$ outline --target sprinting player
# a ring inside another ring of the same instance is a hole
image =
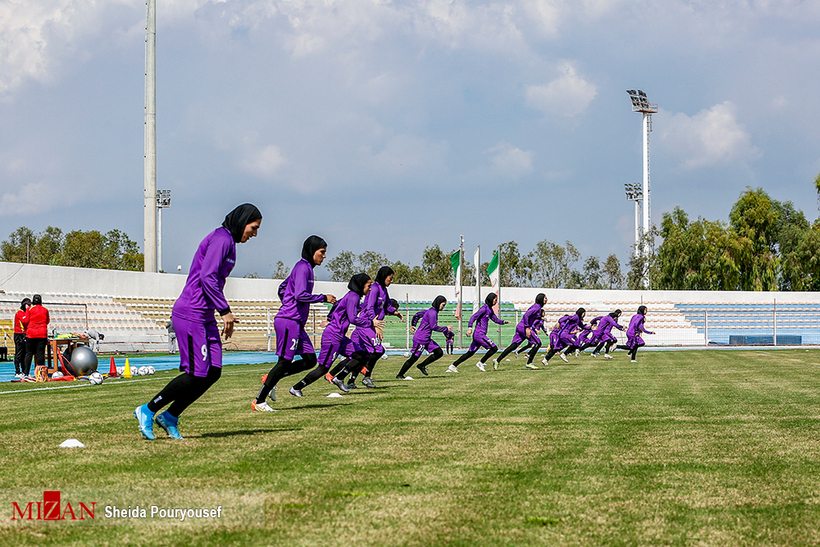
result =
[[[473,356],[482,347],[488,350],[476,365],[481,372],[485,372],[485,366],[489,358],[497,352],[497,347],[487,335],[488,329],[488,324],[490,320],[500,325],[507,324],[510,322],[498,318],[493,310],[498,300],[496,293],[489,293],[485,299],[485,304],[475,313],[469,318],[467,334],[469,337],[472,333],[472,342],[467,352],[461,356],[448,368],[448,372],[458,372],[458,366]],[[473,332],[473,325],[475,325],[475,329]]]
[[[561,352],[566,348],[575,349],[575,341],[573,332],[577,329],[582,329],[585,325],[583,321],[586,309],[582,308],[578,308],[574,314],[564,316],[559,319],[558,323],[553,329],[550,336],[551,343],[551,347],[542,361],[543,365],[548,365],[551,358],[557,353],[564,362],[568,362],[566,352]]]
[[[31,299],[26,297],[22,301],[19,309],[16,313],[14,319],[14,330],[13,339],[15,347],[14,363],[15,371],[15,379],[22,379],[26,358],[26,340],[27,312],[32,303]]]
[[[336,297],[331,294],[313,294],[314,280],[313,268],[322,264],[326,257],[327,243],[320,236],[312,235],[304,241],[300,261],[295,264],[290,274],[281,284],[278,291],[282,304],[274,320],[274,327],[276,338],[278,361],[268,374],[266,379],[256,398],[252,401],[251,408],[255,411],[274,411],[265,400],[282,377],[314,368],[317,364],[316,352],[305,329],[311,303],[318,302],[336,303]],[[343,383],[338,380],[333,384],[346,391]],[[293,360],[298,355],[302,360]]]
[[[390,298],[387,289],[392,283],[395,274],[393,269],[389,266],[383,266],[378,271],[369,293],[364,300],[362,311],[365,318],[379,321],[383,323],[386,315],[393,315],[403,321],[403,317],[398,308],[398,302]],[[371,325],[367,327],[357,327],[353,332],[351,339],[368,354],[368,359],[364,367],[362,384],[370,388],[376,387],[372,377],[373,370],[377,362],[385,353],[382,343],[383,333]],[[358,375],[359,370],[353,370],[347,385],[351,389],[356,387],[355,381]]]
[[[577,332],[574,337],[573,345],[567,348],[564,352],[566,355],[570,356],[572,351],[574,351],[574,356],[578,357],[581,351],[590,345],[589,339],[592,336],[596,326],[603,317],[599,316],[592,319],[589,324],[583,325]]]
[[[535,302],[525,313],[516,327],[515,334],[510,345],[502,353],[499,358],[493,360],[493,366],[494,370],[498,370],[499,366],[499,362],[503,362],[504,358],[515,350],[524,340],[528,340],[532,344],[532,348],[528,355],[527,368],[537,370],[539,367],[532,362],[538,350],[541,346],[541,339],[537,336],[535,327],[542,314],[542,308],[547,299],[545,293],[539,293],[535,298]]]
[[[622,331],[626,328],[618,323],[618,319],[622,313],[620,308],[602,317],[595,332],[586,347],[596,346],[592,353],[593,358],[599,356],[602,348],[604,351],[604,359],[612,359],[610,352],[612,345],[616,343],[617,339],[611,333],[612,328],[616,328]]]
[[[542,331],[549,336],[549,332],[547,330],[544,322],[546,315],[546,310],[542,308],[541,313],[541,317],[537,319],[534,325],[536,334],[540,331]],[[518,347],[513,353],[515,357],[522,353],[527,353],[531,349],[532,345],[528,340],[526,345]]]
[[[444,355],[440,347],[432,338],[432,331],[445,333],[451,330],[448,326],[439,326],[437,322],[439,312],[446,306],[446,298],[440,294],[434,300],[431,307],[423,313],[413,337],[413,348],[409,357],[402,367],[396,378],[401,380],[406,379],[405,374],[419,358],[424,350],[428,351],[429,355],[423,362],[416,366],[426,377],[428,374],[427,367]]]
[[[222,226],[209,234],[198,246],[183,291],[172,308],[172,320],[178,338],[181,374],[172,380],[146,404],[136,408],[134,412],[139,424],[139,430],[146,439],[154,440],[153,425],[154,421],[173,439],[183,439],[178,429],[179,417],[186,408],[204,394],[221,377],[222,359],[222,344],[214,312],[218,311],[223,321],[223,334],[226,340],[231,337],[237,320],[232,313],[223,291],[226,279],[235,265],[237,243],[243,243],[256,236],[263,216],[253,204],[244,204],[237,207],[226,216]],[[160,409],[170,403],[168,410],[155,416]]]
[[[375,319],[367,319],[361,312],[361,298],[371,292],[372,279],[365,273],[353,275],[348,285],[349,292],[334,304],[328,315],[329,325],[324,329],[321,340],[321,348],[316,368],[310,372],[299,382],[290,388],[289,393],[297,397],[302,397],[302,389],[314,382],[326,374],[337,355],[343,355],[347,357],[348,366],[354,369],[361,367],[367,360],[367,354],[361,349],[346,335],[348,327],[352,324],[360,327],[371,326],[377,326],[381,322]],[[338,380],[343,380],[346,370]],[[331,379],[331,383],[338,384]],[[349,389],[343,389],[346,393]]]
[[[637,314],[631,318],[627,331],[627,345],[617,345],[615,349],[623,349],[629,351],[632,363],[637,362],[636,357],[638,349],[645,345],[640,333],[653,334],[655,333],[645,329],[644,324],[647,312],[647,308],[644,304],[638,307]]]

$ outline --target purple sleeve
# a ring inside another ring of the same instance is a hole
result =
[[[638,330],[639,330],[647,334],[654,334],[650,331],[646,330],[645,326],[644,325],[645,317],[642,317],[638,325],[637,326]]]
[[[468,328],[472,328],[474,323],[478,322],[485,312],[486,307],[482,306],[478,311],[471,316],[468,322]]]
[[[525,314],[523,318],[524,324],[532,329],[536,320],[540,317],[541,307],[536,304],[530,307]]]
[[[377,291],[372,289],[375,289],[376,285],[374,284],[372,287],[370,292],[365,296],[361,313],[362,317],[372,320],[376,318],[376,314],[375,310],[374,301],[377,295]]]
[[[504,321],[498,317],[497,316],[492,309],[493,308],[489,308],[489,316],[491,320],[500,325],[504,325]]]
[[[414,315],[411,322],[411,326],[416,326],[423,316],[425,312],[426,311],[420,311],[415,314]]]
[[[391,306],[389,294],[386,289],[382,289],[384,292],[384,299],[385,297],[384,307],[385,313],[389,315],[393,315],[400,310]]]
[[[220,268],[225,259],[230,253],[230,245],[231,241],[227,239],[214,237],[210,239],[202,261],[200,273],[200,282],[204,296],[211,302],[216,310],[222,315],[230,313],[230,307],[223,293],[224,279],[220,278]]]
[[[372,319],[367,318],[363,310],[359,313],[359,303],[357,297],[347,298],[346,309],[347,317],[351,324],[358,327],[368,327],[372,325]]]
[[[434,313],[429,314],[428,323],[431,327],[431,330],[444,333],[448,332],[449,330],[447,327],[438,325],[437,322],[438,313],[434,312]]]
[[[293,277],[293,289],[294,297],[297,302],[308,303],[325,302],[325,294],[312,294],[308,289],[308,282],[309,272],[303,269],[311,267],[306,265],[297,272]]]

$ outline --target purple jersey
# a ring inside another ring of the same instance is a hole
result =
[[[635,314],[631,319],[627,331],[627,338],[639,338],[641,333],[654,334],[644,328],[645,316],[641,314]]]
[[[423,313],[421,320],[413,337],[413,341],[414,345],[425,344],[431,340],[433,331],[444,333],[448,331],[447,327],[442,326],[438,326],[437,322],[438,312],[436,309],[431,307]]]
[[[398,310],[391,306],[389,296],[386,288],[374,281],[371,286],[371,290],[364,298],[363,313],[366,318],[372,319],[383,320],[386,314],[393,314]]]
[[[539,303],[534,303],[525,313],[519,323],[517,328],[529,328],[536,331],[535,322],[541,320],[541,313],[542,307]]]
[[[411,321],[411,326],[416,327],[419,322],[422,318],[426,312],[426,310],[424,310],[415,313]]]
[[[294,267],[290,274],[279,287],[279,293],[282,303],[276,317],[297,321],[303,326],[307,320],[311,303],[326,301],[324,294],[312,294],[314,283],[313,267],[307,260],[301,259]]]
[[[225,281],[235,265],[236,253],[236,245],[229,230],[221,226],[209,234],[198,246],[183,290],[173,307],[172,315],[192,321],[214,321],[214,310],[219,311],[221,316],[231,311],[223,293]]]
[[[624,327],[617,323],[617,319],[609,315],[607,315],[602,317],[593,336],[592,341],[596,342],[609,341],[615,341],[615,337],[611,335],[612,328],[616,328],[620,330],[624,330]]]
[[[504,321],[499,319],[489,305],[484,304],[478,311],[471,316],[468,323],[468,327],[472,328],[475,323],[475,329],[472,336],[476,339],[480,339],[486,336],[488,329],[488,324],[490,320],[500,325],[504,323]]]
[[[328,316],[329,324],[324,330],[322,338],[324,340],[325,336],[337,339],[345,337],[348,327],[352,324],[358,327],[366,327],[372,324],[372,320],[365,318],[361,308],[361,296],[354,291],[350,291],[336,303]]]

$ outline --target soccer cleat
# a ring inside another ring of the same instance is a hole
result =
[[[277,388],[277,386],[274,386],[272,390],[270,392],[268,396],[272,402],[276,402],[276,394],[275,392]]]
[[[451,373],[457,373],[459,372],[457,368],[454,364],[450,364],[446,372]]]
[[[540,369],[539,368],[538,366],[533,363],[528,363],[525,365],[527,369],[536,370]]]
[[[637,363],[637,360],[633,359],[632,358],[631,363]]]
[[[294,396],[298,397],[302,397],[303,395],[301,391],[301,390],[296,389],[293,387],[292,386],[289,390],[289,393]]]
[[[184,439],[178,431],[178,417],[171,416],[167,411],[155,416],[154,421],[165,431],[171,439]]]
[[[429,376],[426,366],[422,364],[418,364],[417,367],[425,376]]]
[[[331,381],[331,383],[338,387],[343,392],[347,393],[350,391],[349,390],[346,384],[341,380],[337,378],[333,377]]]
[[[497,360],[495,358],[492,363],[493,365],[493,370],[495,371],[499,370],[499,364]]]
[[[134,415],[138,421],[140,433],[148,440],[154,440],[155,438],[153,431],[153,421],[154,413],[147,409],[147,404],[137,407],[134,411]]]
[[[599,353],[595,352],[593,352],[592,351],[591,356],[594,358],[599,356]]]
[[[272,412],[277,410],[272,408],[266,403],[268,402],[257,403],[255,399],[252,402],[252,410],[259,411]]]
[[[545,366],[549,365],[549,361],[548,361],[545,356],[541,361],[543,363],[541,364]]]
[[[365,377],[362,382],[363,385],[369,388],[374,388],[376,387],[374,382],[373,382],[372,378],[368,377]]]
[[[613,359],[613,357],[608,353],[606,354],[604,354],[604,358],[607,359]]]
[[[351,381],[351,382],[346,384],[347,388],[350,389],[358,389],[358,386],[354,383],[356,382]]]
[[[559,352],[559,357],[566,363],[568,363],[568,361],[567,357],[563,352]]]
[[[481,372],[485,372],[486,371],[485,366],[486,365],[482,362],[480,360],[477,364],[476,362],[476,366]]]
[[[580,353],[580,350],[578,349],[576,349],[574,355],[576,356],[574,357],[579,357]]]
[[[328,382],[333,383],[334,377],[329,371],[327,374],[326,372],[325,378]]]
[[[519,354],[519,350],[517,348],[513,353],[515,358],[517,358]]]

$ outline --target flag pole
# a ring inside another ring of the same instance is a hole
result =
[[[458,290],[458,299],[457,308],[459,311],[459,342],[458,346],[461,350],[463,347],[462,342],[463,320],[463,279],[464,245],[464,239],[463,234],[460,235],[459,258],[459,270],[460,274],[457,281],[459,285]]]
[[[501,271],[501,261],[500,246],[498,246],[496,250],[498,257],[497,270],[498,268],[498,286],[497,290],[498,306],[498,315],[500,320],[501,310],[501,306],[502,302],[501,297]],[[501,331],[501,326],[499,323],[498,328],[498,344],[502,346]]]

